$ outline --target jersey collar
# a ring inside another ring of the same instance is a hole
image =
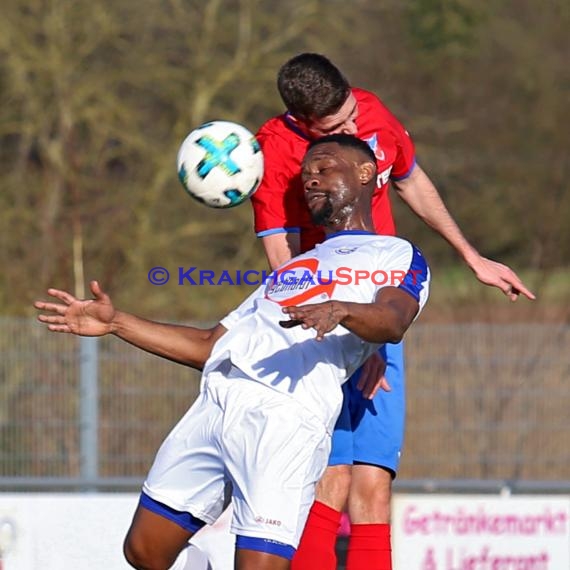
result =
[[[377,235],[373,232],[365,230],[343,230],[336,232],[332,233],[325,236],[325,240],[345,235]]]
[[[288,127],[301,137],[306,140],[309,141],[311,140],[297,125],[292,119],[292,117],[291,113],[287,112],[283,115],[284,120]]]

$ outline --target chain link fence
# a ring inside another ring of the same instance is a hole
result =
[[[566,325],[526,324],[416,324],[406,336],[408,420],[399,484],[421,480],[480,486],[499,480],[545,487],[567,484],[570,479],[570,387],[570,327]],[[0,486],[6,490],[53,487],[102,488],[136,488],[144,476],[162,439],[194,400],[199,388],[199,373],[145,353],[113,337],[86,339],[51,333],[32,319],[2,318],[0,324]]]

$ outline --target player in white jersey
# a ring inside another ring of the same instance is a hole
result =
[[[375,236],[370,215],[370,203],[376,175],[376,161],[367,144],[350,135],[331,135],[312,143],[305,158],[302,173],[308,206],[316,222],[324,226],[329,238],[314,249],[290,261],[234,311],[209,330],[155,323],[115,309],[96,281],[91,284],[94,300],[79,301],[67,292],[51,289],[47,292],[63,303],[36,302],[35,307],[53,314],[38,316],[53,331],[95,336],[112,333],[142,349],[203,370],[200,396],[161,445],[146,481],[125,544],[126,559],[135,569],[181,567],[186,563],[178,557],[196,530],[217,520],[223,509],[225,492],[230,484],[233,509],[232,531],[236,534],[236,569],[241,570],[288,570],[314,497],[315,485],[327,464],[331,432],[340,411],[343,383],[382,343],[399,341],[428,298],[429,270],[419,250],[400,238]]]

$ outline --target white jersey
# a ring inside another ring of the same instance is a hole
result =
[[[314,413],[330,432],[333,428],[341,407],[342,397],[341,386],[380,345],[367,342],[340,325],[317,342],[315,330],[300,327],[284,328],[278,322],[290,318],[282,312],[283,307],[335,300],[363,303],[372,303],[380,289],[387,286],[399,287],[417,299],[421,310],[427,299],[429,282],[429,269],[420,251],[408,241],[390,236],[382,236],[362,231],[344,231],[329,236],[326,241],[307,252],[294,258],[279,268],[265,284],[261,286],[235,310],[220,321],[228,331],[216,343],[205,366],[203,377],[207,384],[208,373],[230,363],[247,378],[289,395]]]
[[[227,482],[231,483],[233,512],[231,529],[241,542],[259,538],[296,549],[315,495],[314,490],[325,469],[330,452],[331,432],[339,412],[342,399],[341,385],[379,346],[361,339],[340,325],[317,342],[314,329],[284,328],[278,322],[289,318],[281,311],[284,306],[316,303],[332,299],[362,303],[373,303],[379,289],[389,285],[402,288],[415,298],[422,307],[427,297],[428,268],[419,251],[407,241],[391,237],[381,237],[365,232],[342,232],[281,267],[267,284],[256,291],[238,308],[220,322],[229,330],[216,343],[204,370],[202,390],[192,407],[173,429],[160,448],[143,487],[149,505],[162,504],[182,513],[187,512],[209,524],[217,520],[223,510]],[[198,554],[188,549],[187,555]]]

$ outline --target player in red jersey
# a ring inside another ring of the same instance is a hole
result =
[[[299,253],[307,250],[323,239],[322,230],[312,224],[304,200],[300,177],[301,160],[310,141],[316,137],[336,133],[353,134],[367,141],[377,157],[379,174],[373,201],[373,221],[378,234],[395,234],[395,229],[388,194],[388,183],[392,183],[398,194],[417,215],[452,245],[482,283],[500,288],[513,302],[521,293],[530,299],[535,298],[512,270],[504,265],[485,258],[468,242],[444,205],[437,190],[421,167],[416,163],[413,143],[407,131],[374,94],[351,86],[339,70],[321,54],[303,53],[283,64],[278,75],[278,88],[288,111],[267,121],[257,132],[265,157],[265,175],[260,187],[252,198],[256,233],[262,240],[271,267],[275,268]],[[403,353],[401,345],[386,345],[388,350],[383,355],[386,365],[384,378],[380,361],[370,361],[361,374],[345,385],[345,407],[333,435],[333,449],[327,470],[317,489],[317,498],[309,517],[301,543],[293,562],[293,570],[336,569],[334,547],[342,509],[347,505],[352,523],[347,564],[347,570],[391,570],[390,514],[391,484],[397,471],[404,430],[405,401],[403,369]]]
[[[260,188],[253,198],[255,217],[255,229],[259,237],[291,233],[299,235],[300,243],[295,249],[305,250],[323,241],[324,231],[312,223],[305,205],[300,179],[300,162],[312,137],[304,132],[298,121],[290,112],[267,121],[258,132],[257,137],[263,147],[266,173]],[[362,89],[353,88],[341,111],[354,116],[347,129],[367,141],[377,157],[379,171],[377,189],[373,202],[374,222],[378,233],[384,235],[395,235],[395,228],[388,193],[388,181],[405,179],[415,167],[414,146],[408,134],[397,120],[375,95]],[[280,259],[270,259],[272,266],[282,263]],[[314,135],[320,136],[332,133],[316,131]],[[264,239],[264,244],[276,241]],[[270,246],[268,254],[275,253]],[[363,126],[356,127],[356,121]]]

